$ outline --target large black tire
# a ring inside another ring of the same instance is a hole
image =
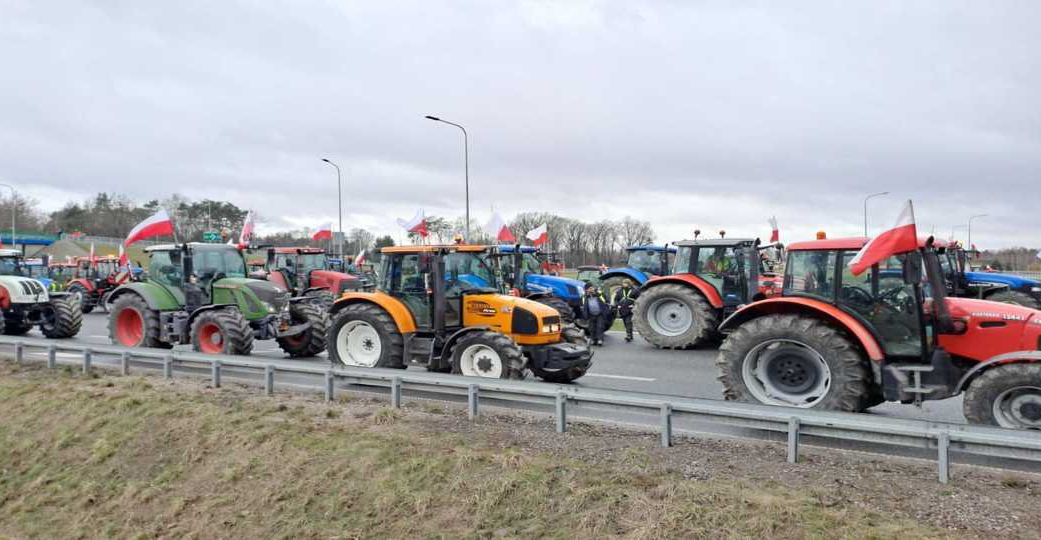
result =
[[[237,308],[221,308],[205,311],[197,316],[191,324],[191,340],[194,351],[210,354],[251,355],[254,338],[254,333],[248,322]]]
[[[793,315],[769,315],[753,319],[743,324],[728,336],[719,349],[716,361],[725,399],[748,402],[852,412],[861,412],[870,401],[870,371],[867,361],[857,347],[832,326],[821,320]],[[764,382],[759,377],[765,374],[768,381]],[[766,362],[762,368],[758,368],[759,361]]]
[[[460,339],[452,350],[452,373],[471,376],[505,379],[523,380],[526,374],[526,360],[520,348],[506,335],[492,331],[474,331]]]
[[[311,294],[315,298],[315,302],[319,307],[323,313],[328,314],[330,311],[335,299],[334,295],[330,292],[325,290]]]
[[[653,345],[663,348],[684,348],[696,345],[715,336],[719,323],[717,312],[695,288],[674,283],[666,283],[645,288],[637,298],[633,310],[635,328],[644,339]]]
[[[403,358],[404,350],[402,335],[392,317],[381,307],[367,303],[355,303],[347,306],[335,314],[328,331],[327,346],[330,360],[333,364],[352,367],[404,368]]]
[[[67,291],[70,295],[78,299],[83,314],[89,314],[95,308],[93,296],[84,286],[79,283],[73,283],[68,286]]]
[[[1027,293],[1019,291],[1009,290],[1004,290],[990,295],[985,298],[986,300],[1011,304],[1017,305],[1037,310],[1041,310],[1041,301]]]
[[[573,322],[575,318],[575,314],[572,308],[568,305],[566,301],[556,296],[546,296],[533,299],[536,301],[553,308],[560,314],[561,320],[564,323],[569,323]]]
[[[77,335],[82,325],[82,311],[79,304],[74,297],[70,296],[51,297],[48,305],[43,314],[44,321],[39,327],[45,337],[53,339],[68,338]]]
[[[112,304],[108,320],[110,340],[112,344],[130,347],[172,348],[172,345],[161,340],[159,312],[150,309],[144,299],[134,293],[123,293]],[[128,310],[134,312],[124,314]]]
[[[965,393],[963,403],[963,412],[969,423],[991,425],[1009,428],[1041,430],[1041,364],[1030,364],[1023,363],[1001,365],[989,369],[972,381]]]
[[[633,281],[634,287],[638,288],[641,285],[631,278],[621,276],[615,276],[601,281],[599,289],[603,293],[604,297],[608,302],[612,301],[614,294],[622,285],[625,280]]]
[[[290,306],[291,324],[295,325],[310,322],[311,326],[301,334],[277,339],[277,343],[281,349],[292,357],[313,357],[326,349],[329,320],[327,314],[327,310],[323,310],[318,304],[307,302],[297,302]]]
[[[3,329],[3,334],[8,335],[19,336],[24,335],[32,329],[32,325],[21,321],[6,320]]]

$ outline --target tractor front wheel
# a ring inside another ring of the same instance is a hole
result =
[[[986,300],[1004,303],[1017,305],[1037,310],[1041,310],[1041,301],[1027,293],[1021,291],[1005,290],[990,295],[985,298]]]
[[[334,316],[328,335],[327,346],[331,363],[351,367],[404,368],[403,359],[404,349],[402,335],[392,317],[383,309],[373,304],[359,303],[346,306]]]
[[[171,348],[171,345],[160,339],[160,333],[159,312],[150,309],[144,299],[137,295],[128,293],[120,296],[113,302],[109,315],[109,334],[112,344],[133,347]]]
[[[769,315],[750,320],[736,329],[721,345],[716,361],[725,399],[793,407],[860,412],[871,401],[869,393],[870,373],[866,361],[856,347],[835,328],[821,320],[793,315]]]
[[[452,373],[477,377],[520,380],[525,378],[525,359],[520,348],[506,335],[492,331],[478,331],[462,338],[453,348],[452,361]]]
[[[634,324],[639,334],[652,345],[663,348],[683,348],[699,344],[714,335],[719,324],[716,312],[699,292],[693,288],[677,284],[667,283],[650,287],[641,292],[634,305]]]
[[[74,283],[68,285],[67,292],[79,302],[83,314],[89,314],[94,308],[94,302],[90,291],[80,283]]]
[[[206,311],[198,315],[192,323],[191,334],[193,349],[198,352],[213,354],[249,355],[252,349],[254,334],[248,322],[238,310],[233,308],[223,308]]]
[[[963,404],[963,413],[970,423],[992,425],[1007,428],[1040,430],[1041,426],[1041,364],[1008,364],[989,369],[972,382],[965,393]]]
[[[280,348],[292,357],[312,357],[326,349],[326,343],[329,321],[326,310],[316,303],[304,302],[300,302],[290,305],[291,325],[296,325],[309,322],[311,326],[298,335],[277,338],[277,342]]]
[[[48,307],[44,308],[43,319],[40,329],[45,337],[55,339],[73,337],[79,333],[82,323],[82,312],[78,303],[74,297],[68,296],[51,297]]]

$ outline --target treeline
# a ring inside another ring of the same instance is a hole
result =
[[[1041,261],[1038,257],[1038,250],[1031,248],[1018,247],[998,250],[985,250],[981,252],[979,257],[972,261],[972,265],[988,266],[998,271],[1006,270],[1025,271],[1041,271]]]

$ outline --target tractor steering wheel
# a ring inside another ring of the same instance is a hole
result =
[[[842,294],[843,298],[853,303],[859,304],[865,307],[870,307],[874,305],[875,301],[873,297],[870,294],[859,287],[843,285],[842,290]]]

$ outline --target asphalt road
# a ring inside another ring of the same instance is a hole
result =
[[[677,351],[656,349],[638,337],[631,343],[625,343],[621,333],[608,332],[604,347],[595,347],[594,366],[577,384],[581,386],[647,393],[722,400],[721,386],[716,379],[717,372],[714,363],[716,351],[711,349]],[[961,397],[927,403],[920,409],[910,405],[886,404],[874,408],[869,414],[954,423],[965,423],[961,410]],[[92,313],[84,316],[84,323],[80,333],[73,341],[87,344],[108,345],[107,316],[103,313]],[[253,356],[296,365],[311,365],[325,368],[329,363],[324,353],[316,359],[289,359],[278,347],[274,341],[259,341],[254,344]],[[175,349],[190,351],[190,346],[184,345]],[[41,337],[35,329],[29,336]]]

